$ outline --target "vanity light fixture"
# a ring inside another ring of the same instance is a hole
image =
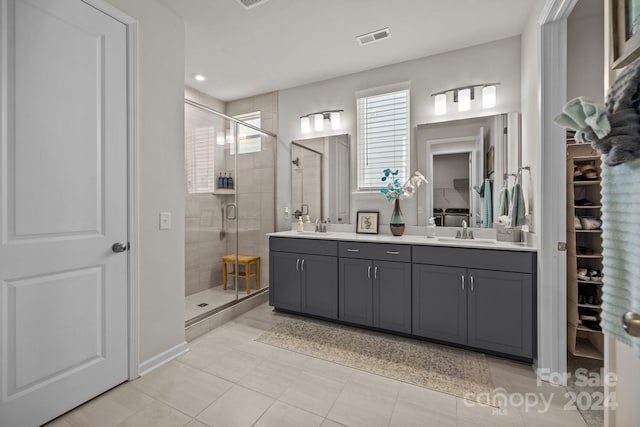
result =
[[[482,108],[491,108],[496,106],[497,100],[497,86],[500,83],[485,83],[473,85],[463,86],[446,90],[431,94],[434,98],[434,109],[435,115],[442,115],[447,113],[447,93],[453,92],[453,102],[458,104],[457,109],[460,112],[469,111],[472,106],[472,102],[475,98],[476,88],[481,88],[482,98]]]
[[[324,131],[324,120],[330,120],[331,129],[336,130],[341,128],[341,114],[339,114],[345,110],[329,110],[308,114],[300,117],[300,125],[301,133],[306,134],[311,133],[311,118],[313,118],[314,128],[315,131]]]

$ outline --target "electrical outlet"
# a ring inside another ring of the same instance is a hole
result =
[[[167,230],[171,229],[171,213],[169,212],[160,212],[160,219],[159,226],[160,230]]]

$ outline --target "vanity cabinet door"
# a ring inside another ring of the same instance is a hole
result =
[[[411,263],[377,261],[373,263],[373,326],[378,328],[411,334]]]
[[[468,287],[467,268],[414,264],[412,276],[413,302],[413,316],[412,333],[417,336],[466,345],[467,341],[467,293]]]
[[[478,348],[529,358],[533,358],[533,315],[534,297],[532,279],[531,274],[496,271],[469,269],[468,274],[470,279],[468,297],[469,310],[468,329],[468,345]]]
[[[343,321],[369,326],[373,326],[373,289],[372,285],[373,269],[372,261],[359,259],[339,258],[339,319]]]
[[[270,305],[277,308],[299,312],[301,308],[301,279],[300,266],[301,256],[294,253],[290,253],[270,251],[270,287],[269,291],[270,297]]]
[[[336,257],[312,255],[301,255],[302,261],[300,267],[302,277],[301,312],[333,319],[338,319],[338,262]]]

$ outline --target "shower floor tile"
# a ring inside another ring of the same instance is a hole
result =
[[[185,297],[185,321],[187,321],[216,308],[232,301],[236,299],[236,293],[232,286],[228,286],[226,291],[221,284],[215,287],[207,289]],[[203,303],[208,305],[202,307],[198,305]]]

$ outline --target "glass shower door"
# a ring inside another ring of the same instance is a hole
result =
[[[228,217],[230,225],[235,229],[235,240],[229,242],[236,255],[235,275],[237,299],[241,299],[262,291],[268,286],[269,268],[269,250],[267,233],[275,231],[275,136],[261,130],[259,113],[252,113],[238,117],[248,125],[233,122],[234,143],[229,153],[234,167],[234,208]]]

